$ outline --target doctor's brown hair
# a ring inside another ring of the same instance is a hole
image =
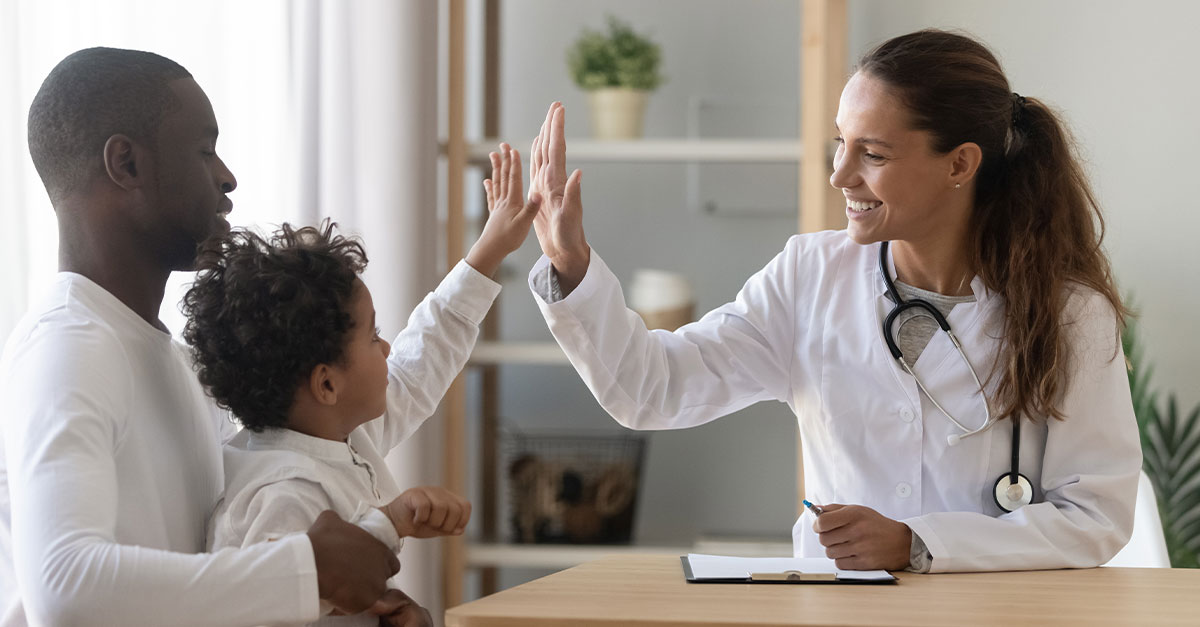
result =
[[[1063,307],[1072,288],[1081,285],[1101,293],[1116,312],[1118,334],[1130,312],[1122,303],[1103,248],[1104,223],[1100,208],[1074,152],[1073,141],[1055,113],[1039,100],[1014,94],[996,57],[983,45],[968,36],[932,29],[901,35],[882,44],[861,58],[858,71],[880,80],[896,91],[910,113],[912,129],[930,132],[933,150],[942,155],[969,141],[979,145],[983,158],[976,176],[974,205],[968,228],[970,264],[988,288],[1002,296],[1004,304],[1003,349],[993,376],[999,375],[997,390],[998,417],[1065,418],[1057,405],[1065,389],[1071,355]]]

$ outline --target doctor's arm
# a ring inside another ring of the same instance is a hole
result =
[[[763,400],[786,400],[789,395],[795,331],[793,289],[795,262],[795,246],[790,246],[747,282],[734,300],[708,313],[702,319],[672,331],[648,330],[640,316],[626,307],[619,282],[594,250],[586,274],[575,291],[560,301],[549,303],[539,294],[538,281],[548,273],[549,260],[544,256],[531,270],[531,288],[551,332],[600,405],[618,422],[632,429],[659,429],[682,428],[703,424]]]
[[[1132,407],[1125,364],[1111,307],[1096,294],[1084,298],[1076,294],[1068,332],[1073,333],[1071,375],[1062,402],[1065,420],[1049,419],[1037,502],[995,518],[976,513],[958,512],[934,513],[903,521],[924,540],[933,558],[931,572],[1092,567],[1105,563],[1123,547],[1130,537],[1141,461],[1140,440]]]
[[[580,171],[566,175],[565,114],[561,104],[554,102],[531,149],[531,189],[544,199],[534,227],[544,254],[530,273],[530,286],[553,335],[598,401],[618,422],[635,429],[681,428],[707,422],[762,400],[785,400],[790,384],[789,370],[794,352],[796,248],[792,245],[749,281],[734,301],[673,333],[661,330],[648,331],[639,316],[625,306],[618,280],[589,246],[583,233]],[[553,275],[565,298],[549,303],[547,283]]]

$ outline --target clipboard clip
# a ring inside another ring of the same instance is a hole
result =
[[[772,573],[751,573],[750,577],[750,581],[799,582],[830,581],[836,581],[837,577],[836,573],[807,573],[795,570],[787,570],[787,571]]]

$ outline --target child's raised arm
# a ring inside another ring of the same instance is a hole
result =
[[[540,193],[532,193],[527,202],[524,198],[522,172],[519,152],[506,143],[501,143],[499,153],[490,153],[492,168],[492,178],[484,181],[488,205],[489,217],[478,240],[472,247],[465,258],[466,262],[483,275],[493,278],[503,258],[521,246],[527,236],[542,200]]]

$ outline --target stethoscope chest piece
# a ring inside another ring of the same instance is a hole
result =
[[[1014,484],[1010,479],[1011,474],[1006,472],[997,480],[994,490],[994,500],[998,507],[1006,512],[1012,512],[1032,502],[1033,496],[1033,489],[1029,480],[1022,474],[1017,474],[1017,480]]]

